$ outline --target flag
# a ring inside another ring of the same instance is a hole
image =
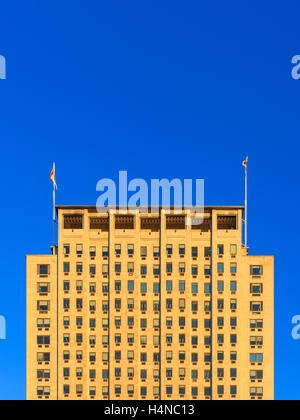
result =
[[[247,170],[248,162],[248,157],[245,157],[247,158],[243,161],[243,165]]]
[[[57,189],[56,179],[55,174],[55,162],[53,165],[53,168],[50,175],[49,179],[52,180],[54,188]]]

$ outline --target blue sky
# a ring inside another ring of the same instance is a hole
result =
[[[0,399],[25,399],[25,254],[48,253],[52,237],[51,213],[52,197],[49,175],[53,161],[57,161],[58,198],[59,204],[94,204],[97,198],[96,182],[103,177],[116,178],[119,170],[127,170],[129,178],[205,178],[205,204],[243,205],[243,169],[240,162],[249,154],[249,241],[252,254],[275,254],[276,320],[275,386],[277,399],[300,399],[300,342],[291,339],[291,318],[300,313],[300,296],[298,238],[300,234],[297,211],[300,206],[298,172],[299,140],[300,82],[291,78],[291,58],[300,52],[299,1],[217,1],[209,2],[168,0],[62,1],[11,1],[1,4],[0,27],[0,53],[7,59],[7,80],[0,80],[0,116],[2,224],[0,314],[7,318],[7,341],[0,341]]]

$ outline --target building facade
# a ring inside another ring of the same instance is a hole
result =
[[[112,210],[107,214],[99,214],[92,206],[58,206],[58,244],[49,256],[27,256],[27,400],[57,400],[79,399],[118,400],[241,400],[274,399],[274,261],[272,256],[251,256],[242,244],[243,207],[206,207],[202,225],[188,225],[189,212],[176,213],[160,209],[157,214],[137,212],[130,214],[120,210]]]

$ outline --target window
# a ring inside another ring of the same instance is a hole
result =
[[[37,303],[37,307],[38,311],[45,311],[45,312],[50,310],[50,301],[38,301]]]
[[[179,273],[185,273],[185,263],[179,263]]]
[[[153,256],[154,258],[158,258],[160,255],[160,247],[154,247],[153,250]]]
[[[233,363],[233,361],[237,361],[237,352],[231,352],[230,355],[230,359]]]
[[[179,281],[179,290],[180,292],[184,292],[185,290],[185,282],[186,281],[183,280]]]
[[[128,263],[128,273],[134,273],[134,264],[135,263],[132,262]]]
[[[225,273],[224,272],[224,264],[222,263],[218,263],[217,269],[219,274]]]
[[[197,265],[193,265],[191,269],[192,273],[193,276],[197,276],[198,274],[198,266]]]
[[[38,265],[38,274],[41,276],[46,276],[50,274],[50,267],[49,265],[41,264],[43,265]]]
[[[192,301],[191,306],[192,313],[193,312],[197,312],[198,310],[198,302],[196,301]]]
[[[171,272],[172,274],[172,263],[166,263],[166,272],[170,274]]]
[[[96,256],[96,248],[95,246],[91,246],[90,249],[90,256],[91,258],[95,258]]]
[[[147,256],[147,247],[143,246],[142,248],[141,246],[141,250],[140,254],[142,258],[148,257]]]
[[[80,255],[84,254],[83,253],[83,245],[81,244],[77,244],[76,247],[76,252],[77,256]]]
[[[134,291],[134,281],[128,281],[128,291]]]
[[[211,256],[211,248],[209,247],[205,247],[204,250],[204,257],[206,258],[210,258]]]
[[[173,282],[170,280],[169,279],[166,283],[166,288],[167,292],[171,292],[173,288]]]
[[[236,310],[237,308],[237,301],[236,299],[232,299],[230,302],[230,309],[232,310]]]
[[[37,361],[40,362],[50,362],[50,353],[38,353],[37,356]]]
[[[236,395],[237,395],[237,386],[231,385],[230,388],[230,392],[231,396]]]
[[[48,294],[50,291],[50,283],[38,283],[38,293],[43,294]]]
[[[67,256],[70,254],[70,245],[68,244],[64,244],[63,248],[64,252],[64,255]]]
[[[159,294],[160,292],[160,284],[158,283],[154,283],[153,286],[153,293],[155,294]]]
[[[130,256],[134,255],[134,246],[133,244],[129,244],[128,247],[128,255]]]
[[[83,290],[83,283],[80,279],[80,281],[76,281],[76,288],[77,292],[79,292]]]
[[[195,258],[199,257],[198,256],[198,247],[192,247],[192,251],[191,254],[192,252],[192,257]]]
[[[263,293],[263,285],[261,284],[251,284],[250,287],[250,293],[253,294],[259,295]]]
[[[262,312],[263,310],[263,302],[250,302],[250,310],[253,312]]]
[[[236,292],[237,290],[237,282],[235,281],[231,281],[230,284],[230,288],[231,292]]]
[[[128,299],[127,304],[127,306],[129,310],[133,310],[134,308],[134,299]]]
[[[160,273],[160,266],[158,265],[154,265],[153,268],[153,274],[155,275],[159,275]]]
[[[180,310],[184,310],[185,308],[185,299],[179,299],[179,308]]]
[[[217,250],[218,256],[223,256],[224,254],[224,245],[217,245]]]
[[[121,273],[121,263],[115,263],[115,273]]]
[[[90,293],[94,294],[95,292],[96,294],[96,283],[90,283],[89,288]],[[81,283],[81,288],[82,286],[82,281]]]
[[[237,325],[237,318],[233,317],[231,317],[230,320],[230,326],[232,327],[236,327]]]
[[[65,274],[68,274],[70,271],[70,263],[68,262],[64,262],[63,265],[63,270]]]
[[[253,276],[259,276],[263,274],[263,266],[261,265],[251,265],[250,268],[250,274]]]
[[[223,292],[224,290],[224,282],[222,281],[218,281],[217,285],[218,291],[219,292]]]
[[[166,247],[167,255],[171,256],[173,252],[173,248],[172,245],[167,245]]]
[[[107,246],[103,246],[102,249],[102,257],[105,258],[109,257],[109,247]]]
[[[90,265],[90,275],[96,275],[96,266],[94,265]]]
[[[179,254],[180,256],[185,255],[185,245],[179,245]]]
[[[120,244],[116,244],[115,247],[115,254],[117,255],[121,255],[121,245]]]
[[[204,275],[207,276],[211,274],[211,266],[209,265],[205,265],[204,268]]]
[[[204,290],[206,294],[210,294],[211,292],[211,284],[209,283],[205,283],[204,286]]]
[[[171,386],[166,386],[166,394],[171,396],[173,392],[173,387]]]
[[[205,301],[204,304],[204,311],[207,312],[211,311],[211,302],[209,301]]]
[[[193,294],[197,294],[198,292],[198,284],[196,283],[192,283],[192,292]]]
[[[236,244],[232,244],[231,246],[230,244],[230,252],[231,256],[236,256],[237,254],[237,246]]]
[[[147,265],[141,265],[141,275],[146,275],[147,273]]]
[[[76,266],[76,272],[79,274],[83,272],[83,264],[81,263],[77,263]]]
[[[235,263],[231,263],[230,266],[230,270],[231,274],[236,274],[237,272],[237,264]]]
[[[218,327],[220,327],[220,328],[224,326],[224,318],[222,317],[218,317],[217,322]]]
[[[37,322],[37,327],[40,328],[50,328],[50,319],[38,319]]]
[[[250,320],[250,328],[253,329],[262,329],[263,327],[263,320]]]
[[[223,310],[224,308],[224,300],[222,299],[218,299],[217,304],[218,310]]]

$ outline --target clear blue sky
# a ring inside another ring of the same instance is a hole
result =
[[[7,341],[0,341],[0,399],[25,399],[25,254],[48,253],[52,236],[51,213],[51,184],[48,178],[53,160],[57,163],[58,199],[59,204],[94,204],[97,198],[96,183],[102,177],[116,178],[119,170],[128,170],[130,178],[205,178],[205,204],[243,205],[243,169],[240,162],[249,154],[249,238],[252,254],[275,254],[276,318],[276,398],[300,399],[300,342],[291,339],[291,318],[300,313],[300,295],[298,238],[300,229],[297,211],[299,207],[299,147],[300,82],[291,78],[291,57],[300,53],[299,1],[258,0],[201,2],[197,1],[160,0],[18,1],[12,0],[1,4],[0,25],[0,53],[7,58],[7,81],[0,80],[1,199],[2,217],[0,314],[7,318]]]

